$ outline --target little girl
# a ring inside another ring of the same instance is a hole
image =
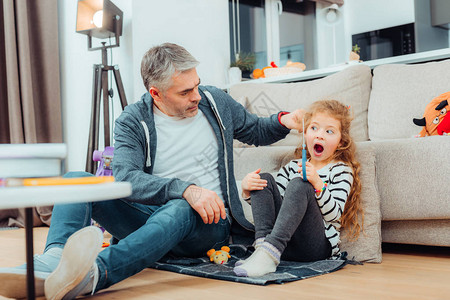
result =
[[[360,165],[355,158],[355,145],[350,135],[351,116],[347,107],[336,100],[326,100],[313,103],[309,110],[305,115],[305,139],[307,148],[306,183],[302,178],[302,160],[292,160],[278,172],[276,180],[269,174],[259,174],[260,169],[246,175],[242,183],[243,197],[248,199],[251,195],[251,203],[255,226],[255,251],[247,260],[237,262],[234,271],[237,276],[261,276],[275,271],[281,259],[292,261],[312,261],[340,257],[340,227],[348,227],[350,238],[357,238],[361,230],[358,220],[358,213],[362,213],[359,196],[361,189],[359,174]],[[302,149],[298,148],[295,153],[297,158],[301,158]]]

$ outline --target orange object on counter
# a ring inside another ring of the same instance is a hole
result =
[[[254,79],[256,79],[264,77],[264,72],[260,69],[259,68],[252,71],[254,72],[252,74]]]
[[[267,66],[262,69],[262,70],[264,74],[264,70],[265,70],[273,67],[270,66]]]

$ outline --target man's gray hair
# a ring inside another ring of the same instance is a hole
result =
[[[172,83],[172,76],[177,72],[183,72],[197,67],[199,63],[186,49],[178,45],[171,43],[166,43],[153,47],[146,52],[141,62],[141,75],[147,91],[153,86],[164,91],[170,87]]]

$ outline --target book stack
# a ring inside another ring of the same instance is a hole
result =
[[[65,144],[51,143],[47,144],[0,144],[0,178],[27,178],[60,176],[62,172],[64,159],[67,153],[67,148]]]
[[[67,149],[64,144],[0,144],[0,209],[27,208],[38,206],[48,206],[56,204],[92,202],[124,198],[132,194],[131,184],[127,182],[115,182],[113,176],[66,178],[61,177],[63,164]]]

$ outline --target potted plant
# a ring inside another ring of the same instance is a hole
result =
[[[350,53],[349,59],[350,61],[354,61],[359,62],[360,60],[360,54],[359,56],[360,51],[360,47],[356,44],[353,46],[352,47],[352,51]]]
[[[249,78],[252,71],[256,62],[256,57],[254,53],[246,52],[240,52],[236,54],[235,59],[230,65],[230,69],[233,68],[238,68],[242,73],[242,77]]]

